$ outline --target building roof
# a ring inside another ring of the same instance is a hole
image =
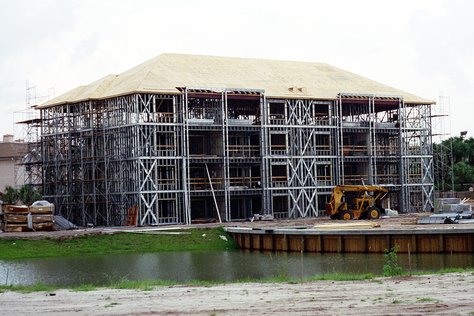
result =
[[[408,103],[430,104],[434,102],[332,66],[324,63],[317,63],[286,61],[209,56],[177,54],[162,54],[118,75],[109,75],[88,85],[78,87],[38,106],[39,109],[67,103],[73,103],[81,101],[104,99],[116,96],[140,92],[173,94],[180,93],[178,88],[188,87],[259,89],[264,89],[266,97],[288,98],[336,99],[339,93],[370,94],[401,96]]]
[[[28,151],[28,144],[23,142],[0,142],[0,160],[2,160],[21,159]]]

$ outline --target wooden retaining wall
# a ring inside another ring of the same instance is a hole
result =
[[[347,231],[329,232],[297,229],[293,230],[285,229],[279,230],[236,228],[225,228],[232,235],[239,248],[244,249],[271,251],[307,252],[356,253],[382,253],[387,249],[398,247],[398,253],[474,253],[474,229],[461,230],[431,230],[401,231],[397,230],[387,231]]]

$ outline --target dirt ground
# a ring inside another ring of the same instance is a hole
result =
[[[6,291],[0,294],[0,315],[42,314],[75,315],[209,315],[260,315],[264,314],[279,315],[372,315],[474,315],[474,273],[466,272],[452,274],[419,276],[403,278],[380,278],[375,280],[343,282],[321,281],[298,284],[276,283],[245,283],[218,285],[209,287],[185,286],[159,287],[149,291],[133,290],[102,289],[86,292],[76,292],[68,290],[59,290],[52,293],[39,292],[31,293],[21,293]],[[19,233],[0,233],[0,238],[68,238],[91,234],[112,233],[126,229],[158,229],[157,227],[139,228],[92,228],[67,231]],[[379,218],[380,229],[400,229],[473,228],[474,225],[416,225],[417,218],[426,214],[411,214],[392,218]],[[335,222],[325,218],[311,219],[223,223],[224,226],[275,227],[312,226],[318,224]],[[169,229],[199,227],[215,227],[223,224],[200,224],[196,225],[164,226],[159,229]]]
[[[364,281],[318,281],[299,284],[277,283],[258,284],[254,283],[229,284],[206,287],[186,286],[159,287],[149,291],[133,290],[102,289],[85,292],[75,292],[68,290],[59,290],[52,293],[38,292],[25,294],[8,291],[0,294],[0,315],[44,314],[53,315],[190,315],[368,315],[474,315],[474,273],[465,272],[440,275],[432,275],[397,278],[382,278]]]
[[[198,228],[224,226],[228,227],[235,226],[240,226],[257,228],[270,227],[311,227],[318,224],[341,223],[345,221],[332,220],[327,217],[319,217],[317,218],[287,219],[267,221],[240,221],[220,223],[195,224],[191,225],[169,225],[161,226],[131,227],[110,227],[82,228],[74,230],[43,232],[31,232],[9,233],[0,232],[0,238],[19,238],[30,239],[53,238],[73,238],[86,235],[109,234],[123,231],[138,230],[162,230],[175,229]],[[455,229],[474,228],[474,223],[468,224],[449,224],[427,225],[417,225],[416,223],[419,218],[424,216],[428,216],[432,213],[412,213],[408,214],[401,214],[400,216],[388,218],[382,218],[369,222],[377,223],[381,226],[376,229],[411,229],[415,230],[432,229]],[[362,221],[353,221],[355,223]]]

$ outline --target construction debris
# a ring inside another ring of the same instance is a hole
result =
[[[458,198],[441,198],[435,200],[435,213],[438,213],[427,217],[422,218],[417,221],[417,224],[463,224],[470,223],[474,222],[473,217],[474,213],[470,204],[467,204],[469,201],[468,197],[462,200]]]
[[[56,230],[64,230],[77,229],[78,227],[74,224],[67,220],[62,216],[58,215],[55,215],[54,217],[54,221]]]
[[[469,199],[465,199],[461,200],[460,198],[437,198],[439,199],[435,199],[434,208],[434,213],[455,212],[467,210],[471,210],[471,205],[466,203],[469,202]]]
[[[387,208],[386,207],[385,212],[386,216],[393,217],[395,217],[399,215],[398,211]]]
[[[274,220],[274,217],[271,215],[266,215],[254,214],[252,218],[250,220],[251,222],[256,221],[270,221]]]
[[[445,216],[444,217],[440,217],[428,216],[429,217],[424,217],[418,220],[417,223],[418,224],[422,225],[425,224],[454,224],[455,222],[455,220]]]

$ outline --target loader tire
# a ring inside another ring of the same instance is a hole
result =
[[[376,219],[380,218],[380,209],[378,207],[374,206],[373,206],[369,208],[367,212],[367,218],[370,219]]]
[[[339,219],[344,220],[351,220],[353,217],[351,212],[349,211],[342,211],[339,215]]]

